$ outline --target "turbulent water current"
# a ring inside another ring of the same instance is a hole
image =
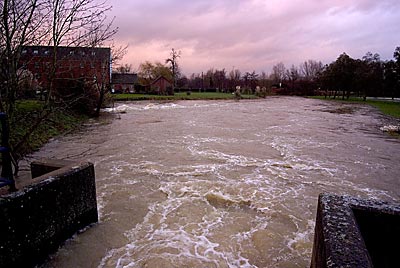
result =
[[[95,164],[99,223],[79,233],[65,243],[42,267],[82,267],[275,267],[309,267],[311,256],[318,194],[326,192],[392,201],[400,199],[400,139],[379,130],[391,121],[369,106],[291,97],[274,97],[261,100],[233,101],[186,101],[159,103],[143,102],[119,103],[105,120],[93,121],[76,133],[53,140],[27,160],[45,157],[90,161]]]

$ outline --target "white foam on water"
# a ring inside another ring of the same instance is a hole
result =
[[[119,105],[117,109],[128,114],[123,121],[116,121],[117,129],[110,129],[108,146],[102,154],[109,153],[113,157],[96,156],[96,181],[101,228],[105,226],[109,235],[102,249],[103,255],[98,267],[308,267],[311,254],[315,215],[318,193],[329,192],[371,198],[391,199],[389,193],[375,188],[363,180],[363,174],[385,174],[385,169],[393,168],[392,160],[386,160],[388,154],[370,158],[382,148],[371,141],[379,141],[363,137],[353,127],[347,128],[344,123],[350,122],[352,118],[346,118],[338,124],[333,122],[338,116],[324,113],[323,119],[310,109],[305,115],[302,108],[291,111],[299,99],[283,98],[284,106],[273,101],[257,101],[253,103],[205,102],[153,103],[144,102]],[[159,120],[174,125],[167,129],[155,124],[137,124],[137,122],[152,122]],[[96,150],[102,146],[97,139],[93,146]],[[76,252],[67,257],[74,259]],[[169,111],[167,121],[163,116]],[[327,126],[320,123],[327,119]],[[77,153],[70,148],[69,154]],[[76,242],[76,248],[81,248]]]
[[[150,103],[152,104],[149,104],[144,107],[143,106],[143,110],[157,110],[174,109],[182,109],[187,107],[177,104],[173,103],[161,104],[156,104]]]
[[[387,125],[380,128],[380,130],[384,132],[400,132],[400,126],[398,125]]]
[[[149,103],[145,105],[142,105],[144,104],[138,102],[138,103],[123,104],[119,104],[115,107],[111,108],[106,108],[102,110],[106,112],[126,113],[132,111],[139,111],[160,110],[183,109],[189,108],[187,107],[189,106],[180,104],[174,103]],[[190,107],[195,108],[201,108],[218,107],[222,107],[227,105],[225,104],[207,104],[205,103],[201,104],[197,103],[195,104]]]
[[[298,232],[294,232],[292,236],[288,238],[287,246],[296,254],[307,255],[311,254],[311,249],[308,245],[310,241],[312,241],[314,235],[314,231],[315,225],[314,221],[308,220],[305,228],[300,230],[300,227]]]
[[[188,266],[193,267],[202,267],[210,265],[214,265],[217,267],[238,267],[239,263],[241,267],[254,267],[249,264],[247,259],[241,256],[228,252],[221,251],[220,245],[217,241],[212,241],[212,230],[220,227],[224,222],[223,218],[225,213],[219,213],[215,210],[211,210],[210,213],[201,216],[201,221],[188,222],[184,221],[179,223],[171,222],[171,214],[176,213],[184,204],[186,198],[173,198],[161,204],[154,204],[150,207],[143,223],[138,225],[132,230],[125,234],[131,242],[124,247],[120,249],[110,251],[99,267],[107,267],[103,264],[113,259],[116,263],[115,267],[143,267],[153,262],[158,263],[158,267],[164,262],[171,264],[174,267]],[[188,190],[184,187],[183,192]],[[186,216],[190,216],[189,211]]]
[[[304,224],[304,214],[308,214],[310,219],[312,213],[311,209],[296,211],[286,202],[299,202],[305,205],[313,202],[312,197],[307,197],[307,192],[316,188],[322,191],[330,191],[340,188],[351,194],[358,193],[370,197],[388,196],[384,191],[377,191],[336,177],[339,170],[328,161],[313,159],[308,156],[299,156],[295,145],[289,143],[283,144],[279,141],[272,142],[272,146],[281,152],[282,159],[265,159],[234,154],[212,149],[204,149],[203,145],[209,143],[224,143],[222,139],[212,137],[200,139],[193,136],[185,136],[187,148],[192,155],[201,159],[212,160],[212,164],[181,165],[166,167],[157,162],[147,161],[138,162],[133,168],[128,162],[120,161],[112,169],[112,176],[120,176],[127,169],[137,174],[144,174],[157,177],[160,181],[159,190],[166,194],[166,200],[160,200],[150,205],[144,221],[125,233],[129,243],[120,248],[111,250],[98,267],[140,267],[165,264],[165,267],[180,267],[184,266],[199,267],[211,266],[222,267],[256,267],[256,253],[254,237],[263,237],[268,242],[269,234],[276,245],[266,250],[266,257],[277,263],[283,263],[293,258],[309,259],[314,228],[313,221],[309,220]],[[330,176],[330,180],[316,181],[308,179],[305,175],[312,173]],[[109,183],[99,190],[114,193],[108,189],[119,185]],[[233,170],[238,170],[241,175],[236,177],[227,176]],[[109,197],[101,194],[100,211],[104,208],[103,200]],[[136,181],[124,180],[120,183],[134,185]],[[263,236],[258,234],[259,230],[267,233]],[[227,143],[238,141],[231,139]],[[246,217],[246,222],[240,223]]]
[[[118,107],[109,108],[105,108],[104,111],[107,112],[114,112],[121,113],[126,112],[132,109],[133,108],[129,105],[123,104],[121,105],[116,106]]]
[[[125,246],[122,254],[120,249],[110,253],[114,259],[118,259],[116,267],[141,267],[146,263],[159,259],[166,261],[173,259],[182,265],[188,264],[197,267],[203,267],[208,264],[214,264],[218,267],[256,267],[250,264],[249,260],[241,255],[238,234],[233,233],[232,239],[236,239],[236,251],[229,248],[221,249],[220,244],[213,239],[214,232],[220,232],[224,229],[227,222],[231,222],[235,218],[228,217],[228,212],[216,208],[209,204],[206,197],[211,194],[213,198],[221,200],[222,204],[235,206],[248,202],[241,194],[232,196],[232,192],[224,192],[223,189],[227,182],[216,183],[211,181],[198,180],[194,181],[171,181],[162,182],[160,190],[167,194],[168,199],[161,203],[156,203],[149,207],[149,211],[143,223],[138,225],[132,230],[126,233],[127,238],[132,242]],[[180,215],[176,212],[190,204],[199,203],[189,211],[183,210]],[[201,214],[198,219],[191,219],[192,213],[197,210]],[[238,188],[234,181],[230,181],[228,188]],[[210,191],[213,186],[217,188]],[[168,172],[163,174],[169,176]],[[174,222],[178,217],[178,222]]]

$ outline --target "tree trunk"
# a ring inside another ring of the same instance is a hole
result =
[[[101,89],[99,93],[99,98],[97,104],[96,110],[94,115],[95,117],[99,117],[100,116],[100,112],[102,105],[104,101],[105,92],[104,85],[103,86],[102,84]]]

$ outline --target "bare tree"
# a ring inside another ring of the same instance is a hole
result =
[[[8,113],[10,125],[14,120],[15,105],[18,88],[18,74],[24,74],[18,70],[18,65],[25,46],[34,45],[48,45],[53,47],[52,67],[50,71],[50,77],[54,79],[57,69],[58,58],[57,51],[58,46],[78,46],[97,47],[102,45],[116,33],[117,29],[112,28],[112,20],[108,21],[106,13],[112,8],[105,3],[94,0],[0,0],[0,39],[1,81],[0,110]],[[18,140],[14,141],[13,154],[26,144],[30,136],[53,111],[46,108],[39,112],[32,124]],[[55,86],[51,82],[48,89],[47,104],[51,98]]]
[[[282,83],[285,77],[285,71],[286,69],[283,63],[281,62],[279,62],[279,63],[273,66],[273,71],[272,75],[275,82],[278,83]]]
[[[10,130],[10,138],[13,139],[15,135],[14,128],[9,127],[16,122],[15,115],[17,94],[21,84],[20,78],[25,79],[23,76],[24,72],[18,71],[18,65],[22,50],[23,45],[29,44],[33,44],[40,41],[47,34],[42,31],[41,25],[46,17],[46,10],[44,4],[44,0],[2,0],[0,3],[0,58],[1,65],[0,80],[0,110],[7,113],[8,118],[5,127]],[[18,170],[17,163],[14,159],[14,144],[3,144],[11,148],[11,158],[17,172]]]
[[[309,60],[304,62],[303,62],[299,67],[301,75],[303,76],[305,80],[312,81],[314,81],[318,76],[318,75],[322,73],[324,66],[321,61]]]
[[[267,88],[269,88],[271,85],[271,81],[269,79],[267,74],[263,71],[262,72],[259,77],[259,82],[260,86]]]
[[[41,31],[41,25],[45,17],[44,3],[40,0],[4,0],[0,2],[1,15],[0,13],[0,57],[2,69],[1,72],[1,82],[0,109],[7,114],[12,122],[15,109],[15,104],[18,87],[18,63],[21,56],[22,46],[27,44],[31,44],[36,41],[40,41],[45,34]]]
[[[173,82],[173,91],[176,86],[176,83],[177,75],[179,72],[179,68],[177,60],[181,55],[181,51],[176,51],[173,47],[170,54],[171,57],[167,59],[166,58],[166,63],[171,63],[171,67]]]
[[[287,80],[290,82],[290,86],[292,89],[293,91],[295,84],[295,83],[299,78],[300,77],[299,72],[297,67],[292,64],[291,68],[287,70],[286,71],[285,75]]]
[[[98,117],[100,114],[100,110],[104,102],[106,94],[109,91],[110,85],[105,82],[108,81],[107,76],[109,76],[109,68],[110,64],[115,64],[122,59],[127,52],[127,46],[123,47],[122,46],[118,47],[113,46],[111,49],[111,55],[110,61],[105,63],[105,68],[101,68],[101,72],[99,75],[102,77],[94,77],[94,84],[93,86],[96,91],[98,96],[95,113],[94,116]],[[125,65],[125,70],[129,72],[131,67],[131,65]]]
[[[236,86],[240,86],[241,74],[240,70],[236,69],[233,66],[233,68],[229,73],[230,86],[232,93],[235,90]]]
[[[292,65],[289,70],[288,68],[285,73],[285,75],[286,79],[292,81],[296,81],[300,76],[299,72],[297,67],[292,64]]]
[[[201,74],[197,73],[192,73],[189,79],[189,85],[190,89],[198,89],[200,92],[202,88],[202,79]]]
[[[253,94],[256,87],[258,75],[255,71],[251,72],[246,72],[243,76],[243,80],[245,88],[245,89],[249,94]]]
[[[216,69],[213,75],[214,77],[214,81],[215,85],[218,89],[219,91],[224,92],[225,92],[226,84],[226,73],[225,69],[220,70]]]
[[[114,69],[113,67],[113,72],[124,74],[127,73],[131,73],[133,68],[132,69],[132,64],[126,64],[119,66]]]
[[[97,47],[103,45],[105,41],[111,39],[118,29],[112,27],[113,19],[107,23],[107,12],[111,10],[111,6],[107,6],[106,1],[99,2],[94,0],[47,0],[49,10],[51,11],[47,24],[50,34],[48,44],[53,47],[53,58],[52,69],[50,75],[50,82],[46,102],[48,105],[53,93],[54,87],[54,79],[56,75],[58,59],[57,48],[62,45],[67,47],[76,46]]]

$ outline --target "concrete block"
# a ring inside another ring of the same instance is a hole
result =
[[[31,174],[33,179],[49,173],[51,172],[67,166],[70,166],[74,164],[74,162],[66,160],[54,159],[42,159],[39,161],[33,161],[30,166],[31,168]]]
[[[38,175],[42,174],[45,169],[53,170],[34,179],[32,184],[18,191],[0,197],[0,267],[32,267],[41,262],[51,253],[57,250],[61,244],[79,230],[98,220],[94,169],[93,164],[87,162],[83,163],[64,162],[59,169],[54,169],[54,162],[48,161],[50,167],[46,167],[46,161],[34,163],[38,170],[34,171]],[[42,171],[38,171],[40,166],[44,167]]]
[[[400,241],[400,203],[390,203],[382,201],[360,199],[348,196],[340,196],[328,194],[321,194],[319,197],[312,258],[311,268],[340,267],[368,268],[377,267],[396,267],[399,263],[396,255],[399,251],[398,241]]]

